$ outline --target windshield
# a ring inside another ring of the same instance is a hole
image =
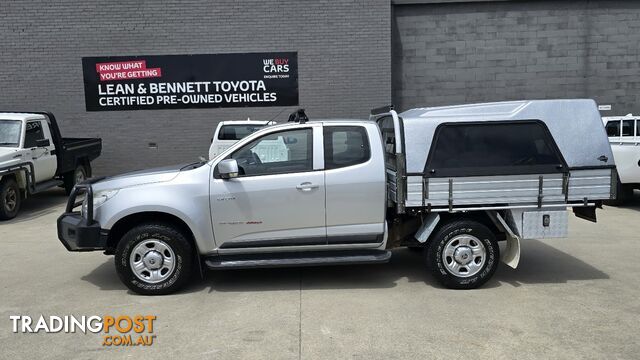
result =
[[[240,140],[265,126],[263,125],[248,124],[246,125],[223,125],[220,129],[218,136],[218,140]]]
[[[0,120],[0,147],[17,147],[19,146],[21,130],[21,121],[13,120]]]

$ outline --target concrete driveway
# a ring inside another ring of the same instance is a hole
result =
[[[172,296],[148,297],[134,295],[120,283],[114,269],[113,258],[97,253],[68,253],[56,238],[55,219],[63,211],[65,196],[60,191],[52,191],[28,200],[18,218],[0,224],[0,358],[105,358],[109,357],[164,358],[275,359],[406,359],[457,358],[545,359],[636,359],[640,357],[638,335],[640,328],[640,200],[634,205],[622,208],[607,207],[598,213],[600,221],[596,225],[570,216],[570,239],[524,241],[520,267],[516,270],[501,266],[491,282],[479,290],[457,291],[442,289],[426,271],[420,255],[403,249],[395,252],[390,264],[317,268],[207,272],[205,280],[196,280],[185,290]],[[153,333],[158,337],[152,347],[103,347],[101,334],[65,333],[22,334],[12,332],[9,315],[29,315],[36,318],[42,315],[121,315],[152,314],[157,316]]]

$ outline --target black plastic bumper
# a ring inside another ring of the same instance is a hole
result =
[[[58,233],[58,237],[68,251],[90,251],[105,250],[109,231],[101,229],[100,224],[94,221],[90,222],[83,218],[79,212],[74,213],[66,213],[59,217],[57,223]]]
[[[98,222],[93,219],[93,193],[91,184],[101,179],[91,179],[83,183],[75,186],[70,195],[65,212],[57,219],[57,225],[58,237],[68,251],[89,251],[106,250],[108,235],[108,230],[103,230]],[[74,208],[82,205],[82,202],[76,202],[76,197],[81,192],[86,193],[87,209],[86,217],[83,217],[80,212],[73,212]]]

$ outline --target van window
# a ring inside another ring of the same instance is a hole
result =
[[[220,129],[218,135],[218,140],[231,140],[236,141],[240,140],[263,127],[263,125],[223,125]]]
[[[324,155],[325,169],[327,170],[350,166],[366,162],[370,157],[370,150],[368,138],[365,129],[360,126],[326,126],[324,129]]]
[[[622,136],[634,136],[634,125],[635,121],[633,120],[623,120],[622,123]]]
[[[609,121],[606,126],[606,130],[608,138],[609,137],[616,137],[620,136],[620,121],[616,120],[612,121]]]
[[[24,148],[32,148],[37,147],[37,140],[44,139],[44,134],[42,128],[41,121],[31,121],[26,124],[25,135]]]
[[[433,176],[465,176],[539,173],[560,172],[564,162],[544,124],[536,121],[520,121],[505,123],[461,123],[445,124],[438,127],[434,138],[435,143],[431,151],[427,165],[427,173]]]

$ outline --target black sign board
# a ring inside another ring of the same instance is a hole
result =
[[[82,58],[85,93],[86,111],[202,108],[275,106],[298,106],[298,89],[297,52],[278,52],[276,53],[256,53],[177,55],[92,57]]]

